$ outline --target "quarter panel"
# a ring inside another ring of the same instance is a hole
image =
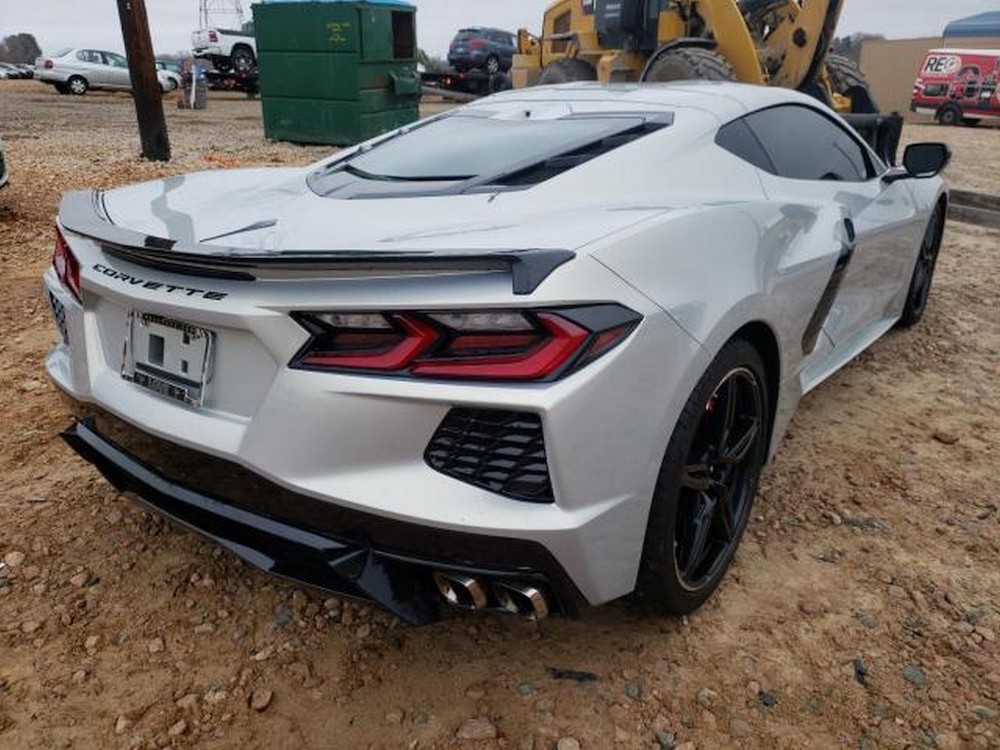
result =
[[[803,335],[830,279],[846,236],[841,209],[828,203],[784,203],[756,200],[728,205],[710,206],[666,217],[659,223],[649,222],[595,252],[597,257],[660,306],[713,357],[741,327],[756,320],[769,325],[778,342],[781,362],[780,389],[772,447],[777,444],[789,416],[802,392],[800,378],[811,357],[822,356],[822,348],[813,353],[803,352]]]

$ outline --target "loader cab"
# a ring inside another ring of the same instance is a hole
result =
[[[658,17],[667,4],[666,0],[592,0],[595,26],[602,47],[606,49],[612,48],[651,52],[657,48]]]

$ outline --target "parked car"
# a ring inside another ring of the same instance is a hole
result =
[[[0,188],[5,187],[8,183],[9,179],[7,163],[2,140],[0,140]]]
[[[750,517],[762,467],[781,439],[800,399],[895,326],[913,326],[925,311],[946,218],[947,194],[939,174],[950,154],[943,144],[910,144],[901,167],[888,166],[836,113],[805,94],[774,87],[689,82],[648,88],[577,84],[506,91],[303,167],[214,171],[113,189],[69,192],[59,210],[53,266],[44,274],[61,340],[46,358],[47,373],[75,405],[78,419],[64,435],[114,485],[268,571],[356,597],[370,598],[411,623],[433,620],[447,605],[511,611],[537,618],[611,600],[635,590],[662,612],[689,613],[708,598],[726,573]]]
[[[7,71],[1,68],[0,69],[0,80],[6,80],[10,77]]]
[[[89,90],[132,90],[127,58],[119,54],[102,50],[75,48],[66,48],[51,56],[40,57],[36,62],[36,78],[44,83],[54,86],[59,93],[66,94],[83,95]],[[161,90],[165,92],[174,90],[179,84],[179,79],[169,71],[157,70],[157,76]]]
[[[157,70],[164,74],[172,84],[167,90],[173,90],[179,88],[182,84],[182,78],[181,67],[177,63],[170,61],[165,61],[157,60],[155,63]]]
[[[481,69],[491,75],[510,69],[517,49],[516,35],[500,29],[481,27],[473,27],[459,30],[450,45],[447,62],[460,73],[472,69]]]
[[[192,32],[192,52],[195,57],[209,60],[215,69],[224,72],[248,73],[257,67],[257,50],[252,25],[248,25],[248,31],[244,31],[216,28],[202,29]]]
[[[0,62],[0,70],[6,74],[6,78],[13,79],[23,79],[32,78],[31,73],[20,66],[12,63]]]
[[[1000,79],[1000,50],[978,49],[945,49],[930,50],[924,58],[919,75],[914,85],[911,110],[918,113],[932,115],[942,125],[977,124],[985,118],[994,121],[1000,118],[1000,91],[997,86]]]

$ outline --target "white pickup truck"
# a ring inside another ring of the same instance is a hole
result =
[[[222,72],[230,71],[244,73],[252,71],[257,65],[255,37],[252,32],[214,28],[207,28],[192,32],[192,50],[194,57],[211,60],[214,68]]]

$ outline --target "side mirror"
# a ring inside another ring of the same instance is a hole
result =
[[[911,176],[917,178],[929,178],[938,175],[947,165],[951,158],[951,152],[947,145],[940,143],[916,143],[907,147],[904,154],[903,165]]]
[[[906,179],[918,179],[934,177],[944,170],[951,158],[951,152],[948,146],[942,143],[916,143],[907,147],[904,154],[903,165],[890,168],[882,177],[883,183],[887,184]]]

